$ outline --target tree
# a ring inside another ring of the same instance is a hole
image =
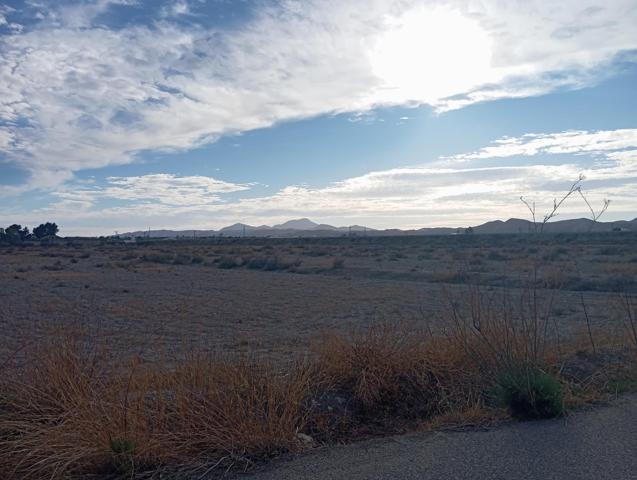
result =
[[[5,230],[5,236],[8,241],[12,243],[19,243],[29,238],[30,236],[28,227],[23,227],[17,224],[14,224],[10,226]]]
[[[33,229],[33,233],[37,239],[41,239],[48,236],[55,236],[59,230],[56,223],[46,222],[45,224],[41,224]]]
[[[28,227],[23,227],[18,224],[13,224],[7,228],[5,232],[8,237],[15,238],[20,240],[24,240],[28,239],[30,235]]]
[[[18,233],[22,228],[22,226],[17,224],[13,224],[6,228],[5,233],[8,235],[19,235],[19,233]]]

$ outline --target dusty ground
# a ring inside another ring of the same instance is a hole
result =
[[[469,285],[479,285],[483,291],[496,292],[504,286],[511,292],[529,285],[535,262],[541,264],[538,281],[546,294],[555,293],[551,309],[558,326],[565,331],[584,325],[582,296],[596,332],[606,333],[618,327],[613,313],[618,291],[637,291],[637,235],[629,233],[526,236],[480,236],[306,239],[207,239],[131,244],[68,240],[51,245],[0,246],[0,352],[6,355],[36,333],[72,323],[84,325],[90,332],[112,343],[114,350],[134,353],[149,349],[199,348],[265,353],[283,357],[306,350],[312,338],[325,329],[344,329],[378,320],[407,321],[424,328],[441,328],[445,321],[449,295],[463,295]]]

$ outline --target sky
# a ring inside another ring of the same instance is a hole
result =
[[[0,0],[0,225],[57,222],[63,235],[103,235],[141,229],[215,229],[237,222],[261,226],[301,217],[338,226],[358,224],[374,228],[410,228],[475,225],[495,219],[530,218],[520,196],[535,203],[539,216],[583,174],[582,189],[595,211],[609,198],[606,221],[637,218],[637,0],[347,0]],[[584,201],[574,196],[561,208],[558,220],[592,215]]]

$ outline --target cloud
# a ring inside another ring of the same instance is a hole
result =
[[[111,5],[125,5],[130,6],[138,4],[136,0],[93,0],[88,2],[79,2],[75,4],[63,4],[57,9],[45,9],[46,13],[53,22],[52,26],[61,26],[65,28],[90,28],[97,17],[107,11]]]
[[[535,166],[450,169],[436,169],[425,167],[402,168],[370,173],[342,181],[324,188],[312,188],[301,186],[290,186],[269,197],[242,199],[234,207],[245,215],[249,213],[256,217],[268,212],[283,216],[306,215],[316,217],[366,217],[373,220],[378,217],[397,216],[404,226],[406,219],[418,217],[421,224],[440,224],[440,217],[445,215],[445,222],[459,221],[462,217],[464,223],[479,216],[483,218],[499,217],[502,211],[508,211],[521,194],[541,192],[548,192],[549,198],[578,176],[578,168],[574,165],[548,166]]]
[[[173,3],[170,7],[165,14],[168,15],[176,15],[174,16],[182,15],[186,15],[190,13],[190,7],[188,3],[184,0],[180,0]]]
[[[106,186],[80,186],[72,185],[68,188],[55,194],[59,201],[54,204],[54,208],[63,208],[67,206],[79,207],[86,209],[93,207],[97,201],[106,199],[155,205],[177,207],[181,206],[198,207],[218,203],[221,199],[221,194],[243,191],[250,189],[253,184],[234,184],[204,176],[178,176],[170,174],[148,174],[148,175],[128,177],[108,177]]]
[[[11,145],[13,142],[13,135],[10,131],[6,130],[0,130],[0,149],[8,149]]]
[[[234,184],[215,179],[211,177],[199,176],[190,176],[180,177],[168,174],[152,174],[136,177],[108,177],[110,186],[102,191],[102,196],[115,199],[126,200],[151,200],[168,205],[203,205],[216,202],[220,199],[219,194],[243,191],[250,189],[252,185],[246,184]]]
[[[115,228],[121,231],[138,229],[142,227],[186,229],[195,228],[219,228],[237,221],[255,224],[276,223],[295,217],[308,216],[316,221],[344,225],[358,223],[378,228],[397,227],[404,228],[430,226],[467,226],[506,216],[526,218],[528,213],[519,199],[521,195],[537,202],[539,214],[551,207],[553,199],[563,194],[580,174],[585,174],[584,191],[594,208],[599,208],[604,198],[612,199],[611,209],[603,219],[633,218],[637,209],[637,138],[631,130],[609,131],[568,131],[501,139],[478,151],[459,156],[463,161],[454,164],[449,162],[376,171],[320,187],[290,185],[270,195],[246,198],[223,195],[248,190],[253,184],[234,184],[207,177],[181,177],[165,174],[110,178],[105,186],[70,183],[56,194],[56,203],[35,213],[35,223],[54,217],[72,233],[108,233]],[[578,197],[567,202],[560,211],[561,218],[588,216],[587,207]],[[546,164],[519,164],[519,154],[531,157],[541,155]],[[492,152],[496,165],[480,165],[489,154],[484,152]],[[24,223],[28,215],[14,217]],[[494,147],[508,150],[487,150]]]
[[[502,157],[521,156],[531,156],[543,153],[556,154],[595,154],[609,158],[628,158],[637,154],[637,129],[620,129],[616,130],[602,130],[593,132],[578,130],[571,130],[559,133],[541,134],[530,133],[520,137],[505,137],[495,141],[494,145],[483,148],[476,152],[458,155],[449,158],[452,160],[467,160]]]
[[[159,17],[151,24],[108,28],[96,20],[114,4],[133,5],[129,0],[102,0],[49,8],[40,22],[0,39],[0,154],[33,176],[29,187],[48,187],[80,170],[133,162],[138,151],[189,149],[213,141],[223,135],[269,126],[278,122],[341,112],[367,112],[379,106],[429,104],[442,111],[481,101],[541,94],[561,86],[580,87],[608,70],[617,53],[637,48],[637,11],[632,0],[615,0],[600,7],[589,1],[500,1],[356,0],[345,2],[330,0],[285,1],[261,5],[251,18],[231,30],[207,26],[199,15],[187,15],[188,22]],[[175,13],[184,13],[185,2],[174,2]]]

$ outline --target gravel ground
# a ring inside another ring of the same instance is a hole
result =
[[[263,470],[234,476],[234,480],[397,480],[458,479],[511,480],[628,480],[637,479],[637,396],[633,395],[619,400],[610,406],[576,413],[564,419],[513,424],[487,431],[420,433],[368,441],[356,444],[322,449],[290,460],[283,460],[270,465]]]

